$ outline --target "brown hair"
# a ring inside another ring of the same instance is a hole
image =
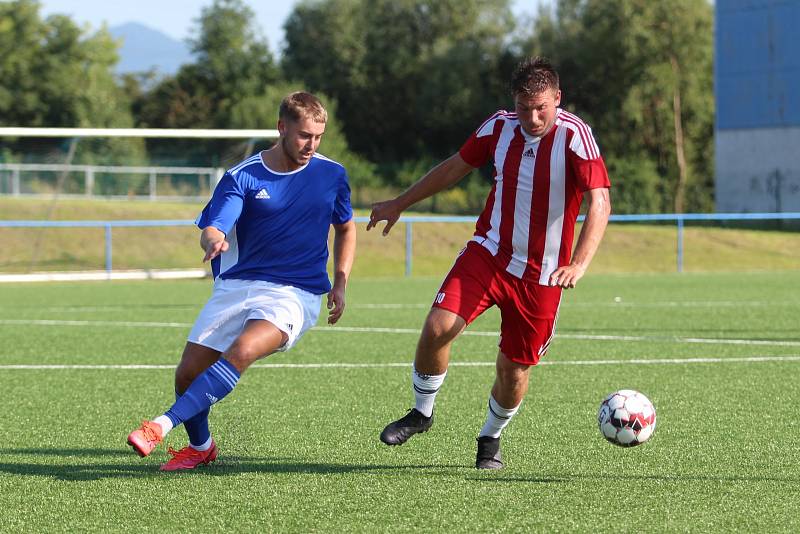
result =
[[[539,94],[549,89],[555,91],[559,90],[559,76],[555,69],[548,59],[544,57],[537,56],[524,59],[517,65],[513,73],[510,86],[512,95],[520,95],[531,96]]]
[[[312,94],[306,92],[298,91],[287,95],[282,101],[279,108],[279,119],[284,120],[298,121],[302,118],[309,118],[318,123],[326,123],[327,119],[327,113],[320,100]]]

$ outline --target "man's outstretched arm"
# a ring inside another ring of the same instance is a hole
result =
[[[369,230],[377,225],[382,219],[388,222],[383,231],[383,236],[387,235],[404,210],[418,202],[435,194],[456,183],[475,168],[464,161],[459,153],[456,153],[432,169],[404,192],[394,199],[373,204],[369,222],[366,229]]]

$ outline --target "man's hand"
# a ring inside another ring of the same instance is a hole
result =
[[[559,286],[565,289],[574,288],[579,280],[582,278],[585,273],[586,269],[578,264],[571,264],[559,268],[550,275],[549,282],[549,286]]]
[[[203,229],[200,242],[201,248],[205,251],[205,255],[203,259],[203,263],[210,261],[229,249],[229,244],[225,239],[225,235],[222,231],[210,226]]]
[[[386,219],[387,223],[382,233],[385,237],[397,221],[401,215],[402,211],[398,204],[397,199],[387,201],[379,202],[372,204],[372,210],[366,230],[368,231],[372,228],[377,226],[378,222]]]
[[[345,290],[343,286],[339,285],[334,285],[332,289],[328,294],[327,299],[327,308],[329,311],[327,322],[332,325],[337,323],[343,314],[345,307]]]

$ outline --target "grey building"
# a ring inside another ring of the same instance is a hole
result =
[[[715,70],[716,123],[715,127],[716,207],[717,212],[776,212],[800,211],[800,0],[716,0]]]

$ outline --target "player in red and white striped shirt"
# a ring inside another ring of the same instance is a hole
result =
[[[576,116],[559,108],[561,94],[557,72],[545,58],[529,58],[517,65],[511,84],[515,112],[499,111],[486,120],[454,155],[439,164],[397,198],[374,204],[367,230],[386,219],[385,236],[405,209],[457,182],[474,169],[492,162],[494,182],[473,236],[445,278],[424,325],[417,348],[412,379],[417,404],[406,416],[388,425],[380,436],[384,444],[397,445],[432,426],[434,398],[446,375],[451,343],[474,319],[491,306],[498,305],[502,317],[496,378],[491,392],[486,423],[479,434],[476,468],[501,469],[500,434],[518,409],[528,388],[529,369],[545,354],[554,333],[562,289],[574,287],[585,272],[603,236],[610,213],[609,182],[607,172],[590,127]],[[584,194],[589,202],[586,218],[573,253],[572,247],[575,224]]]

